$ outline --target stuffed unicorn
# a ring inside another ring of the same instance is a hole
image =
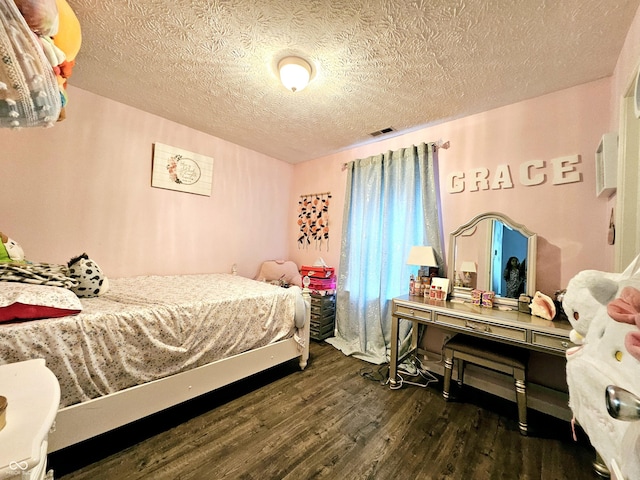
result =
[[[563,301],[563,308],[574,329],[571,340],[580,345],[567,350],[567,381],[569,389],[569,404],[575,419],[588,435],[591,443],[602,458],[610,471],[621,472],[626,479],[640,478],[640,463],[635,446],[640,444],[640,422],[628,421],[617,418],[610,413],[606,395],[608,387],[613,386],[640,397],[640,267],[640,260],[636,259],[622,275],[591,270],[580,272],[569,283]]]

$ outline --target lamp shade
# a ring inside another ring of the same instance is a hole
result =
[[[306,87],[309,82],[311,74],[311,67],[309,63],[302,58],[289,56],[282,59],[278,64],[278,68],[280,75],[281,82],[285,87],[293,92],[301,91]]]
[[[410,251],[407,261],[407,265],[430,266],[438,266],[434,253],[433,248],[428,246],[413,246]]]
[[[475,273],[476,271],[476,266],[475,262],[469,261],[465,261],[461,263],[460,271],[464,272]]]

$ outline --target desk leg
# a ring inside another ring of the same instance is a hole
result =
[[[399,322],[400,318],[392,314],[391,335],[391,340],[390,362],[389,371],[390,387],[393,388],[396,386],[398,353],[398,345],[399,341],[398,337],[399,333]]]
[[[410,352],[413,352],[417,354],[418,343],[419,337],[419,326],[417,322],[413,320],[412,325],[412,339],[410,348]]]

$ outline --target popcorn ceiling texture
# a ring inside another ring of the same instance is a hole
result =
[[[314,159],[373,139],[367,134],[391,126],[397,131],[405,131],[472,114],[610,76],[640,1],[570,0],[531,0],[516,2],[509,0],[318,0],[314,1],[240,0],[68,0],[82,24],[83,42],[70,83],[75,86],[291,163]],[[276,68],[278,61],[286,55],[301,55],[313,65],[313,81],[302,92],[290,93],[280,84]]]

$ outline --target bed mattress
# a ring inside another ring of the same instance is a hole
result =
[[[294,336],[296,303],[300,297],[300,288],[287,289],[228,274],[178,276],[150,276],[110,279],[110,290],[102,297],[80,299],[84,310],[79,315],[0,325],[0,364],[42,357],[59,380],[62,394],[61,408],[161,378]]]

